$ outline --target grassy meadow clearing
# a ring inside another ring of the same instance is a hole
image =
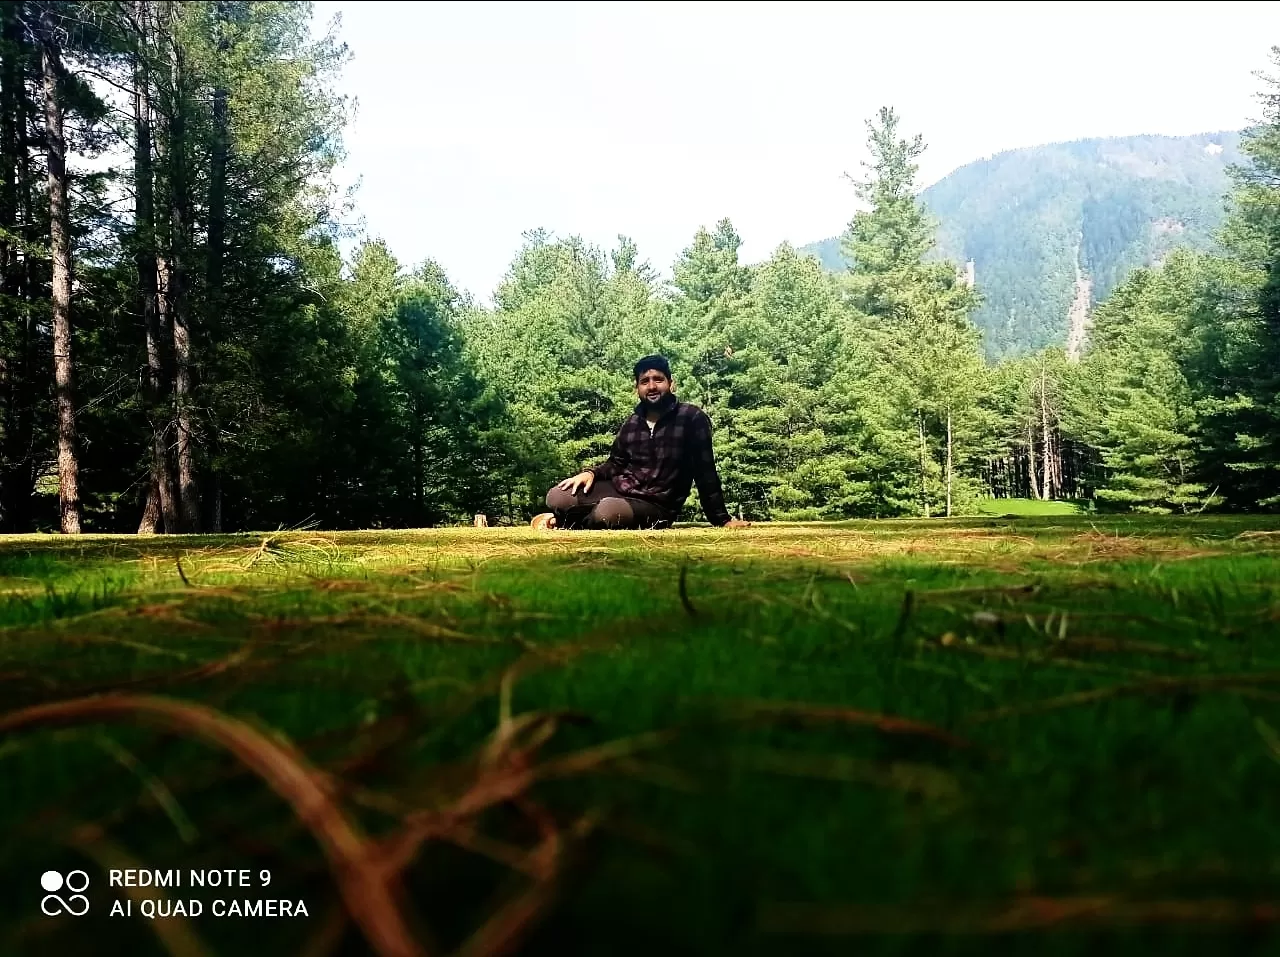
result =
[[[1280,520],[1254,517],[1167,518],[1056,514],[611,533],[478,529],[153,538],[20,536],[0,540],[0,863],[11,891],[0,899],[0,954],[574,954],[1023,953],[1272,951],[1280,912],[1280,574]],[[252,889],[109,888],[110,869],[251,869]],[[91,876],[89,916],[42,916],[40,873],[79,868]],[[214,897],[305,901],[307,917],[219,919],[208,912]],[[200,917],[139,917],[141,899],[203,900]],[[114,900],[134,900],[133,916],[108,916]]]

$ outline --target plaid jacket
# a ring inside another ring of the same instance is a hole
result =
[[[663,410],[651,434],[645,416],[645,404],[641,403],[623,425],[613,445],[609,460],[590,469],[598,479],[610,479],[620,494],[650,501],[670,511],[674,520],[689,495],[692,483],[696,482],[703,511],[711,524],[721,526],[731,520],[724,503],[722,488],[713,457],[711,421],[698,406],[675,401]]]

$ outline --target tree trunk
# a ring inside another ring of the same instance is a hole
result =
[[[157,440],[160,431],[156,422],[161,372],[158,353],[158,312],[154,236],[154,205],[152,168],[149,82],[146,62],[148,10],[147,0],[136,0],[133,5],[137,31],[134,70],[134,121],[135,265],[138,275],[148,366],[145,400],[151,422],[152,444],[148,493],[137,535],[156,534],[162,515],[160,499],[164,460],[157,454],[163,448]]]
[[[169,234],[167,298],[172,329],[175,364],[175,385],[179,503],[182,531],[197,533],[202,525],[196,475],[193,396],[192,339],[190,306],[186,288],[186,260],[190,223],[186,175],[186,83],[185,68],[178,45],[174,44],[171,49],[170,63],[172,100],[167,104],[167,143],[164,151],[167,162]],[[175,17],[177,6],[171,2],[168,7],[170,17]]]
[[[1052,439],[1049,414],[1047,402],[1047,392],[1045,372],[1042,364],[1040,379],[1040,410],[1042,430],[1042,460],[1043,478],[1040,499],[1047,501],[1054,497],[1053,487],[1052,458]]]
[[[947,412],[946,466],[946,517],[952,517],[952,477],[953,445],[952,418],[950,410]]]
[[[135,170],[135,264],[138,275],[146,342],[148,369],[146,400],[152,435],[149,493],[137,534],[154,534],[163,520],[163,530],[171,533],[179,530],[172,471],[166,446],[170,381],[162,332],[158,257],[156,245],[149,64],[146,58],[149,42],[150,5],[148,0],[134,0],[135,17],[140,31],[134,72]]]
[[[167,259],[157,253],[155,263],[156,303],[156,320],[154,346],[148,341],[148,365],[158,365],[160,389],[153,435],[153,476],[166,533],[175,534],[182,532],[177,481],[171,446],[171,436],[174,423],[173,419],[171,330],[169,294],[170,270]]]
[[[1030,496],[1037,499],[1041,498],[1037,477],[1035,439],[1032,420],[1028,419],[1026,436],[1027,440],[1027,473]]]
[[[71,318],[71,270],[70,225],[63,114],[58,88],[61,66],[52,14],[48,7],[42,7],[40,13],[42,48],[41,53],[47,158],[47,178],[50,207],[50,241],[52,265],[52,321],[60,512],[60,527],[63,534],[79,534],[81,521],[81,505],[78,490],[77,438],[74,399],[74,369]]]
[[[153,462],[147,497],[145,501],[144,508],[136,534],[142,536],[155,535],[158,529],[161,516],[159,485],[154,472],[154,462]]]
[[[923,413],[922,411],[918,413],[919,451],[920,486],[921,508],[923,517],[930,518],[930,510],[927,492],[926,464],[927,452]]]
[[[229,96],[226,86],[219,80],[212,91],[212,144],[209,173],[206,277],[206,331],[222,327],[226,302],[224,286],[224,255],[226,224],[226,190],[230,145],[228,108]],[[230,13],[228,0],[218,0],[215,6],[215,28],[218,32],[217,48],[220,63],[224,61],[230,47],[228,32]],[[221,477],[215,470],[210,477],[213,487],[212,530],[220,533],[222,524],[221,505]],[[210,459],[216,463],[218,459],[218,430],[210,429],[209,442]]]
[[[228,111],[228,90],[221,84],[214,88],[212,95],[212,116],[213,124],[209,182],[207,242],[206,294],[211,314],[218,315],[222,307],[223,285],[223,268],[226,216],[226,183],[229,152]],[[216,5],[216,19],[219,36],[217,46],[220,56],[225,55],[229,48],[227,36],[228,9],[225,0],[220,0]]]
[[[190,317],[179,257],[175,256],[170,277],[174,347],[176,368],[175,395],[177,406],[177,442],[179,494],[182,526],[185,531],[198,533],[201,524],[199,498],[196,477],[194,433],[192,349]],[[173,209],[175,233],[185,229],[180,210]]]
[[[419,528],[426,525],[424,495],[425,473],[425,456],[421,436],[415,436],[413,448],[414,475],[413,480],[413,497],[415,513],[415,522]]]

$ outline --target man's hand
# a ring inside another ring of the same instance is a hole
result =
[[[751,522],[738,519],[731,519],[722,527],[727,528],[746,528],[751,526]]]
[[[595,476],[593,472],[589,470],[584,470],[576,475],[566,479],[557,484],[557,488],[568,491],[577,496],[578,492],[578,486],[581,485],[581,490],[582,494],[587,494],[590,490],[595,480]]]

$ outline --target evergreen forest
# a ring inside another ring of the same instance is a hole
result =
[[[678,395],[708,411],[730,511],[752,521],[967,515],[1005,499],[1069,500],[1082,508],[1172,514],[1275,509],[1280,493],[1280,82],[1261,81],[1262,122],[1216,151],[1175,141],[1167,148],[1225,164],[1231,187],[1212,207],[1186,200],[1194,243],[1153,247],[1147,218],[1166,181],[1149,176],[1143,195],[1103,185],[1071,194],[1093,224],[1072,254],[1095,275],[1086,337],[1069,350],[1042,318],[1014,337],[993,325],[992,299],[1044,304],[1043,316],[1062,316],[1074,277],[1048,276],[1039,286],[979,271],[970,285],[960,259],[1001,238],[953,216],[944,228],[932,208],[978,195],[968,166],[922,199],[917,168],[926,141],[890,106],[870,118],[837,270],[786,244],[758,265],[741,261],[742,239],[728,217],[697,230],[665,278],[625,234],[610,249],[537,229],[527,232],[489,306],[459,291],[437,262],[405,263],[376,238],[343,253],[343,196],[333,183],[350,109],[335,84],[348,52],[335,31],[316,30],[308,3],[229,1],[30,2],[0,4],[0,526],[4,531],[186,533],[275,528],[405,528],[465,522],[483,512],[492,524],[525,523],[552,483],[602,458],[633,403],[630,363],[652,351],[671,357]],[[1053,152],[1060,165],[1082,164],[1108,140]],[[1019,166],[1022,178],[1051,177],[1049,160]],[[683,517],[700,520],[695,496]]]

